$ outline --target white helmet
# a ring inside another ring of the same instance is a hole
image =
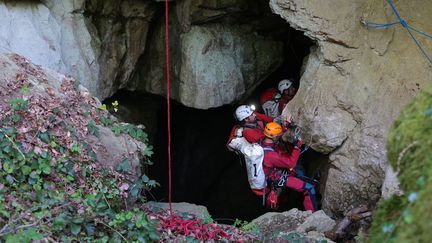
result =
[[[283,91],[291,87],[292,83],[293,82],[287,79],[283,79],[285,80],[281,80],[278,85],[278,89],[280,93],[283,93]]]
[[[251,106],[247,105],[242,105],[238,107],[235,112],[235,118],[238,120],[236,121],[241,121],[253,114],[253,108]]]

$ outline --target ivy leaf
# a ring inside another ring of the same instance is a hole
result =
[[[51,141],[50,145],[52,148],[56,148],[57,146],[57,145],[55,141]]]
[[[113,122],[111,121],[112,120],[104,116],[103,115],[100,119],[100,120],[104,126],[108,126],[112,125]]]
[[[43,173],[47,175],[51,173],[51,166],[46,164],[42,164],[38,167],[42,170]]]
[[[146,184],[150,187],[155,187],[161,185],[159,183],[154,180],[148,180],[150,181]]]
[[[151,146],[146,146],[146,147],[142,149],[142,155],[144,156],[151,157],[153,154],[153,147]]]
[[[145,183],[148,183],[150,180],[148,176],[144,174],[142,177],[142,181]]]
[[[94,135],[94,136],[99,137],[100,133],[99,135],[99,128],[98,128],[93,120],[90,120],[87,125],[88,130],[89,134]]]
[[[122,128],[121,126],[114,126],[111,130],[113,131],[115,135],[119,135],[123,129]]]
[[[41,158],[46,159],[47,159],[48,155],[47,151],[43,150],[42,150],[40,154]]]
[[[152,230],[149,235],[150,239],[155,242],[160,240],[160,236],[156,233],[158,232]],[[197,242],[199,242],[198,239]]]
[[[95,228],[93,224],[86,224],[85,227],[85,229],[88,235],[94,235],[95,232]]]
[[[137,198],[140,192],[140,190],[142,186],[143,185],[135,184],[134,184],[130,190],[129,192],[132,197],[133,198]]]
[[[117,170],[115,171],[121,172],[125,172],[130,170],[131,168],[129,164],[129,162],[128,158],[126,158],[121,161],[123,162],[121,162],[117,165],[115,169]]]
[[[26,165],[25,164],[22,168],[21,166],[21,170],[24,175],[28,175],[30,174],[32,170],[31,167],[30,167]]]
[[[3,169],[6,173],[11,174],[14,170],[14,166],[8,163],[4,163],[3,165]]]
[[[14,179],[13,176],[9,175],[6,176],[6,180],[9,184],[13,184],[14,183]]]
[[[19,122],[21,120],[21,116],[17,114],[14,114],[12,117],[12,121],[15,123]]]
[[[40,140],[47,144],[50,142],[50,138],[48,133],[46,132],[42,132],[41,134],[40,132],[38,136]]]
[[[103,104],[99,106],[98,109],[103,110],[107,110],[106,104]]]
[[[72,234],[77,235],[81,232],[81,225],[73,224],[70,225],[70,230]]]
[[[7,153],[10,153],[12,149],[12,146],[8,144],[8,145],[3,148],[3,151]]]

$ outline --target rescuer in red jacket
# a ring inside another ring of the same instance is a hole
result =
[[[242,136],[250,143],[256,143],[265,137],[263,132],[265,126],[268,122],[272,122],[274,118],[254,111],[251,106],[247,105],[241,105],[236,109],[235,113],[235,117],[239,124],[243,129]]]
[[[277,117],[281,115],[283,110],[289,101],[293,99],[293,98],[296,93],[296,88],[294,88],[292,80],[285,79],[278,82],[278,88],[273,88],[267,89],[261,94],[260,99],[260,103],[266,115],[274,117]]]
[[[301,152],[300,148],[302,143],[300,138],[293,142],[292,148],[287,151],[281,148],[278,142],[283,133],[283,129],[278,123],[270,122],[265,127],[264,132],[265,138],[260,141],[259,143],[262,147],[264,151],[264,157],[263,162],[264,172],[269,182],[267,186],[272,186],[278,188],[286,187],[302,193],[304,194],[304,199],[303,203],[305,210],[310,210],[313,212],[317,210],[316,194],[314,185],[303,180],[295,176],[295,168]],[[256,194],[261,195],[263,194],[263,190],[253,190]],[[276,208],[277,208],[277,197],[272,199],[275,200]],[[267,195],[268,199],[270,198],[271,195]]]

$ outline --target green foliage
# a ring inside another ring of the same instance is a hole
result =
[[[34,133],[34,137],[38,139],[39,147],[24,152],[23,146],[18,139],[19,135],[14,127],[16,123],[22,122],[26,112],[29,108],[26,99],[12,99],[9,103],[13,111],[10,117],[5,117],[0,124],[0,242],[19,242],[48,241],[47,236],[62,242],[118,242],[122,241],[137,242],[159,241],[159,236],[156,229],[157,221],[150,220],[144,212],[130,205],[126,208],[126,200],[130,198],[146,200],[141,193],[145,190],[149,190],[159,185],[156,181],[152,180],[145,175],[141,175],[132,182],[120,173],[113,175],[115,171],[108,169],[100,169],[91,161],[96,161],[96,155],[90,145],[77,139],[77,127],[64,125],[70,132],[71,143],[63,145],[59,139],[48,130],[39,131]],[[119,132],[127,134],[145,144],[141,150],[144,162],[150,164],[148,159],[152,154],[152,147],[147,145],[147,134],[139,127],[128,125],[114,125],[120,128]],[[88,121],[87,126],[88,134],[99,136],[99,130],[97,125],[113,125],[112,121],[105,116],[98,118],[91,119],[91,114],[87,112]],[[129,173],[131,169],[127,158],[117,165],[118,172]],[[77,159],[84,154],[88,156],[85,163]]]
[[[121,134],[122,133],[130,135],[133,138],[144,143],[147,143],[148,141],[148,137],[146,133],[144,132],[142,128],[131,124],[118,124],[120,125],[115,125],[112,127],[112,131],[117,135]]]
[[[425,179],[430,177],[432,173],[432,153],[429,152],[432,145],[432,141],[431,137],[432,131],[432,116],[426,115],[432,103],[432,98],[430,93],[426,92],[421,92],[407,108],[403,110],[399,118],[395,123],[389,135],[389,139],[387,147],[389,160],[395,169],[401,171],[399,177],[402,188],[406,191],[416,191],[418,187],[414,180],[424,175]]]
[[[234,228],[235,227],[241,228],[243,232],[250,233],[254,235],[259,235],[260,233],[260,229],[258,225],[253,223],[249,223],[248,221],[245,221],[238,219],[237,218],[233,224]]]
[[[43,238],[43,234],[39,233],[36,229],[32,228],[31,229],[25,230],[20,230],[14,234],[9,234],[5,237],[6,243],[13,243],[18,242],[25,243],[34,241],[38,241],[42,239]]]
[[[115,101],[111,103],[115,112],[119,111],[118,110],[118,108],[119,104],[117,100],[115,100]]]
[[[432,211],[432,175],[432,154],[430,150],[432,147],[432,117],[430,113],[432,101],[432,86],[429,86],[417,96],[409,106],[403,110],[399,118],[393,126],[390,132],[387,147],[389,160],[394,169],[398,172],[398,177],[401,183],[401,187],[407,194],[402,197],[394,197],[389,200],[381,202],[374,216],[374,221],[371,230],[369,242],[432,242],[432,237],[429,231],[432,226],[432,221],[430,221],[428,212]]]
[[[109,226],[115,228],[121,234],[125,237],[131,240],[139,242],[155,241],[159,241],[159,236],[156,232],[157,221],[148,220],[147,215],[137,209],[132,210],[134,211],[127,211],[120,213],[116,214],[115,218],[109,222]]]
[[[28,102],[22,98],[17,98],[15,99],[11,99],[9,103],[12,109],[16,111],[27,111],[28,109]]]
[[[144,127],[140,125],[141,126],[138,126],[130,124],[117,124],[111,127],[111,129],[115,135],[126,134],[137,140],[143,142],[141,143],[147,144],[148,142],[148,137],[147,133],[145,133],[143,129]],[[150,158],[153,153],[153,147],[150,145],[144,145],[141,150],[141,154],[143,158],[144,163],[148,165],[152,165],[153,164],[150,159]]]
[[[89,134],[93,135],[97,137],[99,137],[99,128],[97,127],[95,122],[93,121],[95,120],[90,119],[87,125],[87,127]]]
[[[107,108],[106,104],[103,104],[99,106],[98,109],[101,110],[107,110]]]
[[[400,197],[395,195],[390,198],[391,199],[380,201],[378,208],[374,214],[372,225],[370,233],[370,237],[369,242],[384,242],[388,238],[390,239],[389,235],[393,232],[396,222],[400,219],[402,210],[406,207],[407,201]]]

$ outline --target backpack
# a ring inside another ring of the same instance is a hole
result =
[[[239,126],[235,126],[232,130],[227,145],[229,149],[243,155],[245,159],[248,179],[251,189],[256,189],[260,190],[266,187],[266,180],[264,172],[263,165],[264,151],[261,146],[255,143],[253,144],[249,143],[242,135],[243,128]]]
[[[266,90],[261,94],[260,99],[260,103],[264,112],[267,116],[276,117],[280,115],[279,110],[279,100],[281,97],[277,90],[277,89],[272,88]]]

